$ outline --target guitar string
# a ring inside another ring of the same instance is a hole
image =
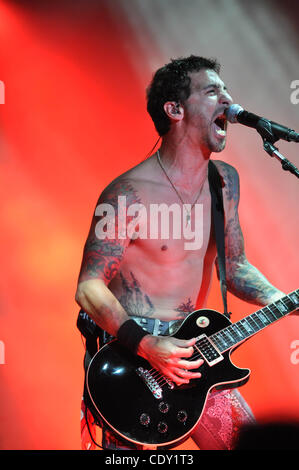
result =
[[[168,381],[172,379],[168,379],[156,369],[153,368],[149,370],[149,372],[154,380],[156,381],[157,385],[162,385],[160,386],[168,385]],[[205,357],[204,354],[205,352],[207,356],[208,354],[208,350],[204,348],[199,349],[199,352],[195,351],[191,357],[194,361],[201,357],[206,363],[207,361]]]
[[[157,370],[153,368],[149,370],[149,372],[154,380],[156,380],[157,384],[160,385],[164,385],[168,383],[166,377]],[[197,342],[196,345],[198,347],[199,351],[197,350],[194,352],[190,359],[195,360],[196,360],[201,357],[202,358],[206,361],[205,355],[209,355],[209,350],[205,347],[203,345],[199,346],[199,342]],[[238,339],[239,341],[239,338],[235,338]]]
[[[207,361],[205,355],[209,355],[209,350],[203,345],[199,346],[199,340],[195,345],[199,348],[193,354],[190,359],[195,360],[196,360],[201,357],[202,358],[206,361]],[[168,384],[168,379],[156,369],[153,368],[149,370],[149,374],[150,372],[152,377],[156,381],[158,385],[164,385]],[[234,332],[231,332],[233,339],[238,341],[240,340],[239,336],[237,336],[236,332],[236,337],[233,336]],[[217,333],[221,333],[221,330],[218,332]],[[219,352],[216,349],[217,353]],[[227,343],[227,339],[225,342]]]
[[[163,385],[168,385],[168,382],[172,380],[165,377],[165,376],[155,369],[153,368],[149,370],[149,372],[154,380],[156,380],[157,384],[160,385],[165,386]],[[205,361],[204,355],[197,352],[195,352],[192,356],[193,359],[196,359],[202,356]]]
[[[205,360],[205,354],[208,355],[209,351],[204,345],[201,345],[200,347],[200,342],[199,340],[196,344],[196,345],[198,349],[195,350],[190,359],[195,360],[196,360],[201,357]],[[161,375],[159,371],[153,368],[149,370],[149,371],[154,379],[158,378],[163,379],[164,375]]]

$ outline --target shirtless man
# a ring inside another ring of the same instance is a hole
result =
[[[158,152],[114,180],[101,194],[85,246],[76,296],[76,300],[81,307],[100,327],[111,335],[117,338],[121,327],[125,331],[132,316],[158,319],[167,322],[182,320],[196,308],[205,308],[214,264],[216,260],[216,246],[211,231],[211,199],[208,180],[208,162],[213,152],[220,152],[225,148],[227,128],[224,112],[233,101],[219,74],[220,67],[215,61],[193,56],[183,59],[174,60],[156,72],[147,93],[149,112],[162,139],[161,147]],[[247,261],[244,249],[243,238],[238,217],[239,183],[237,171],[231,166],[219,160],[214,160],[224,183],[223,194],[225,217],[225,236],[227,281],[230,292],[244,300],[263,306],[278,299],[284,294],[270,284],[260,272]],[[206,409],[194,437],[200,448],[213,449],[232,448],[235,431],[243,424],[253,419],[250,410],[239,394],[231,392],[217,392],[209,398]],[[148,334],[140,334],[136,331],[136,352],[178,385],[201,376],[195,370],[203,362],[186,360],[192,355],[195,339],[185,340]],[[148,220],[141,217],[131,230],[126,230],[134,219],[133,214],[120,217],[124,207],[118,205],[119,201],[126,209],[137,203],[144,207],[143,215],[149,218],[151,204],[165,204],[169,207],[174,204],[181,209],[183,226],[195,227],[199,217],[202,240],[195,249],[186,249],[186,239],[175,237],[171,231],[167,240],[150,237]],[[105,203],[113,207],[115,216],[111,215],[111,225],[106,225],[108,236],[99,236],[99,223],[105,216],[109,221],[109,214],[99,210]],[[143,229],[144,237],[139,236]],[[111,236],[114,227],[115,236]]]

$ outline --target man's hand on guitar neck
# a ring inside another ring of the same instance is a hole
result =
[[[201,358],[196,360],[188,360],[192,355],[194,351],[193,346],[196,342],[195,338],[188,340],[183,340],[171,337],[146,335],[139,344],[137,353],[148,361],[152,366],[154,368],[158,370],[164,375],[178,385],[189,383],[190,379],[201,378],[201,373],[197,372],[191,372],[191,370],[198,369],[204,362]]]

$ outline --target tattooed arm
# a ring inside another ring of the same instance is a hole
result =
[[[262,306],[266,305],[277,300],[285,294],[273,286],[257,268],[250,264],[245,255],[244,241],[239,221],[238,211],[239,197],[239,179],[237,171],[231,166],[221,162],[220,170],[224,178],[225,183],[224,196],[227,206],[225,230],[225,238],[226,260],[227,284],[228,290],[233,294],[245,301]]]
[[[99,326],[115,337],[119,328],[129,318],[126,312],[119,302],[109,289],[108,285],[117,272],[126,249],[130,243],[130,239],[127,235],[127,229],[128,219],[123,216],[127,206],[139,202],[138,195],[128,180],[120,179],[108,186],[99,198],[87,240],[84,249],[76,296],[76,301],[83,309]]]

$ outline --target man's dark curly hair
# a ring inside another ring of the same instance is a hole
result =
[[[212,69],[218,74],[220,70],[220,64],[214,59],[209,59],[199,56],[191,55],[185,58],[171,59],[171,62],[156,71],[150,84],[147,89],[147,109],[153,121],[158,134],[161,136],[165,135],[170,129],[170,119],[166,114],[163,107],[166,101],[174,101],[182,104],[189,96],[191,92],[190,88],[191,80],[189,73],[193,72],[197,72],[203,69]]]

